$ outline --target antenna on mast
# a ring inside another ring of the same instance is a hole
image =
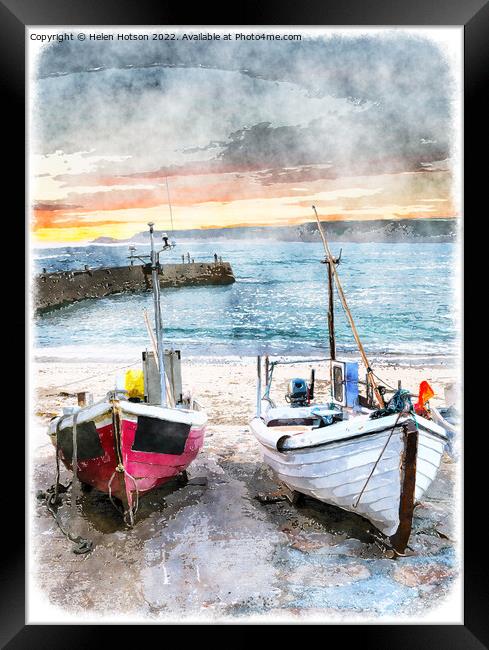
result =
[[[174,232],[173,221],[172,208],[171,203],[169,190],[168,179],[169,178],[165,177],[167,193],[168,202],[170,214],[171,225],[171,229],[172,237]]]

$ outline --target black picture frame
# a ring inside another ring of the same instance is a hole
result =
[[[487,85],[489,20],[489,0],[426,0],[422,1],[386,0],[368,2],[357,0],[302,2],[253,0],[237,7],[233,17],[219,5],[188,8],[177,4],[154,4],[147,0],[101,0],[97,3],[73,0],[0,0],[0,76],[7,115],[4,119],[4,144],[10,132],[15,145],[8,148],[9,195],[14,197],[11,212],[6,215],[15,226],[12,261],[13,268],[20,269],[18,250],[25,245],[17,214],[26,212],[19,204],[23,196],[25,155],[18,141],[24,125],[25,73],[25,26],[88,25],[258,25],[387,26],[391,25],[464,26],[465,40],[464,66],[465,116],[465,153],[470,149],[471,155],[465,155],[465,182],[477,183],[480,179],[479,189],[484,186],[482,172],[472,153],[482,148],[485,115],[482,94]],[[4,648],[70,648],[87,647],[113,641],[123,629],[116,630],[114,626],[97,626],[96,633],[89,625],[25,625],[25,547],[21,540],[24,523],[19,475],[26,452],[23,438],[17,430],[8,437],[8,469],[12,470],[12,477],[3,478],[18,491],[14,504],[4,510],[4,539],[7,543],[1,561],[0,640]],[[353,635],[361,635],[361,644],[398,650],[418,648],[488,648],[489,635],[486,561],[484,557],[485,545],[478,535],[477,527],[465,517],[464,570],[465,604],[464,625],[341,626],[340,633],[343,645],[351,643]],[[465,498],[472,494],[470,475],[477,473],[476,468],[484,475],[484,457],[478,445],[474,452],[465,447],[465,464],[471,471],[465,473]],[[17,290],[18,304],[8,322],[9,335],[14,336],[26,322],[25,302]],[[476,219],[479,208],[476,191],[469,196],[465,191],[465,233],[469,219]],[[13,409],[3,415],[8,419],[17,414]],[[465,420],[467,429],[472,418],[466,413]],[[12,488],[3,494],[4,506]],[[21,187],[14,194],[15,183]],[[482,493],[481,508],[485,499]]]

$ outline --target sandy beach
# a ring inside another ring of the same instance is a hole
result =
[[[256,357],[225,357],[217,359],[210,357],[195,357],[182,360],[182,378],[185,390],[190,390],[208,412],[210,426],[217,425],[245,426],[252,415],[256,402]],[[33,381],[36,391],[36,416],[47,419],[57,414],[62,407],[75,404],[77,391],[87,390],[93,393],[95,400],[102,398],[108,390],[114,387],[117,374],[124,373],[127,368],[140,368],[140,358],[136,354],[126,363],[114,363],[74,360],[39,361],[33,365]],[[387,385],[396,388],[399,379],[403,386],[416,394],[421,380],[428,381],[436,393],[432,403],[440,405],[445,403],[444,388],[457,382],[457,373],[453,365],[409,365],[397,363],[375,364],[375,372]],[[329,365],[323,361],[319,363],[306,363],[290,366],[277,366],[274,372],[274,383],[273,394],[279,399],[283,398],[288,380],[296,373],[309,377],[310,369],[316,367],[316,397],[327,399],[329,387]],[[363,380],[366,372],[360,365],[359,376]],[[276,357],[282,359],[293,360],[294,358]]]
[[[294,506],[285,500],[263,505],[256,495],[281,490],[271,471],[262,464],[258,447],[247,425],[255,406],[256,359],[251,357],[205,358],[182,359],[183,388],[190,389],[208,413],[209,421],[204,448],[189,470],[191,481],[185,488],[170,484],[143,497],[133,530],[127,529],[105,495],[94,492],[83,494],[78,505],[80,530],[95,542],[92,554],[77,557],[36,494],[52,485],[55,476],[54,451],[46,434],[47,422],[65,406],[76,404],[76,391],[89,390],[99,400],[114,384],[116,373],[140,365],[137,356],[125,364],[75,361],[35,361],[31,379],[35,394],[35,424],[30,434],[32,469],[31,499],[35,507],[33,580],[52,612],[73,620],[102,617],[106,620],[250,620],[325,621],[422,618],[444,603],[458,574],[454,522],[456,461],[446,454],[438,475],[416,512],[408,557],[388,560],[370,533],[368,523],[359,517],[307,498],[302,506]],[[414,393],[422,380],[427,380],[435,391],[434,405],[445,404],[445,388],[456,381],[457,370],[448,361],[446,365],[420,366],[389,363],[375,365],[375,373],[394,388],[399,380]],[[317,369],[317,398],[327,397],[328,367],[325,362],[277,368],[274,377],[274,395],[281,399],[291,376],[308,376],[310,366]],[[69,497],[60,512],[68,523],[70,515]],[[61,480],[66,483],[71,476],[63,468]]]

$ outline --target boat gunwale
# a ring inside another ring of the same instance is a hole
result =
[[[119,406],[122,412],[123,418],[126,414],[131,417],[145,416],[161,420],[166,420],[188,424],[193,428],[201,428],[206,426],[208,421],[207,414],[203,411],[163,407],[142,403],[138,404],[129,402],[125,400],[118,400]],[[109,420],[112,407],[112,400],[108,399],[104,399],[99,402],[82,408],[76,412],[80,415],[77,420],[79,424],[92,420],[96,420],[101,418],[107,414]],[[55,435],[56,425],[58,420],[62,420],[58,430],[69,428],[73,426],[73,413],[57,415],[49,422],[48,431],[48,435]]]
[[[388,426],[381,429],[376,429],[372,431],[366,431],[346,436],[342,438],[320,442],[316,444],[311,444],[284,449],[279,444],[289,440],[294,436],[283,436],[277,440],[276,446],[276,450],[281,453],[286,454],[290,452],[294,452],[306,449],[315,449],[326,446],[340,443],[386,432],[392,430],[393,426]],[[418,429],[427,435],[430,435],[447,443],[449,437],[445,437],[437,432],[430,430],[418,422]],[[406,418],[393,428],[395,429],[401,429],[410,421],[414,421],[414,418]],[[272,429],[275,427],[268,427],[261,417],[260,420],[267,429]],[[252,428],[252,419],[251,426]]]

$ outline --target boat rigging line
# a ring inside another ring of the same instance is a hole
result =
[[[93,378],[104,377],[108,377],[113,373],[109,373],[105,372],[98,373],[91,376],[87,377],[63,384],[63,386],[68,386],[76,384],[82,381],[85,381]],[[142,362],[138,361],[131,364],[120,367],[114,369],[114,371],[127,369],[135,366],[140,364]]]
[[[315,206],[313,204],[312,208],[315,214],[319,232],[326,255],[327,262],[334,278],[339,296],[346,315],[366,369],[367,373],[367,377],[370,382],[376,398],[381,408],[385,408],[385,402],[381,393],[378,388],[373,375],[373,371],[371,367],[360,339],[341,284],[333,257],[330,250],[327,240],[322,228]]]
[[[401,416],[406,411],[402,410],[399,413],[394,424],[386,441],[379,455],[360,492],[356,500],[352,505],[353,508],[357,508],[361,498],[369,482],[389,443],[396,428]]]
[[[375,378],[389,389],[395,392],[396,391],[399,389],[392,386],[385,381],[372,371],[372,374]]]

